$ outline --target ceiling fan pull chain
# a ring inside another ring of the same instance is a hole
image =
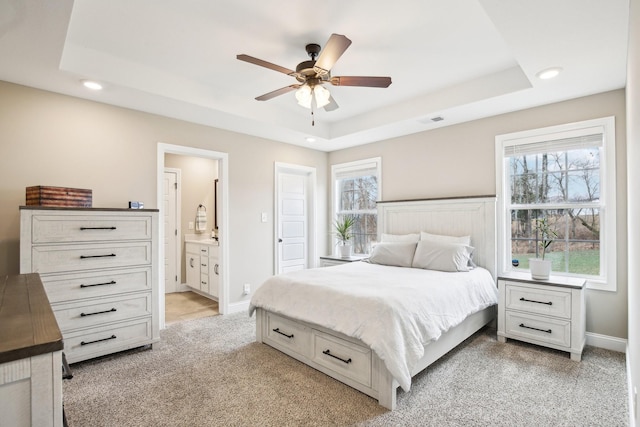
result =
[[[313,99],[312,97],[311,109],[312,125],[313,127],[315,124],[314,112],[313,103]]]

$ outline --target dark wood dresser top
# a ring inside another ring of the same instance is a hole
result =
[[[4,363],[64,349],[62,335],[52,310],[43,285],[38,273],[25,274],[0,277],[0,363]]]

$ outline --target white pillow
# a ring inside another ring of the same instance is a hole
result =
[[[412,263],[412,268],[418,268],[450,272],[464,272],[469,271],[469,265],[474,248],[464,244],[433,241],[427,240],[421,240],[417,245]]]
[[[416,243],[420,240],[420,236],[418,233],[406,234],[402,235],[390,234],[381,233],[381,242],[412,242]]]
[[[393,266],[406,267],[411,267],[414,257],[416,247],[416,243],[410,242],[385,242],[383,243],[379,243],[374,246],[368,259],[369,263]]]
[[[456,237],[452,236],[431,234],[424,231],[420,233],[420,240],[426,240],[439,242],[454,243],[458,243],[466,245],[471,245],[471,238],[469,235],[467,236]]]

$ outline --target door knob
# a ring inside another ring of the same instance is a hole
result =
[[[280,238],[278,240],[279,243],[282,243],[283,240]]]

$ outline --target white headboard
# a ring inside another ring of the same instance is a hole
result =
[[[496,240],[496,197],[492,196],[477,197],[404,201],[378,202],[378,241],[381,233],[398,234],[418,233],[422,231],[453,236],[471,235],[471,245],[475,247],[474,260],[477,265],[486,268],[496,278],[497,263]]]

